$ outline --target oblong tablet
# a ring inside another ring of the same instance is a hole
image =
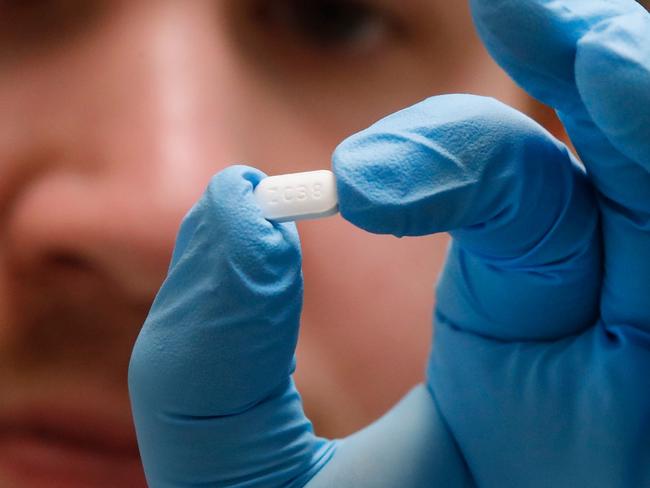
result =
[[[338,212],[338,199],[334,174],[328,170],[314,171],[271,176],[264,179],[255,187],[254,194],[265,218],[276,222],[280,222],[327,217]]]

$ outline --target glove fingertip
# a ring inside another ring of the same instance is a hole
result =
[[[576,87],[575,74],[576,46],[583,37],[602,23],[631,15],[648,17],[643,7],[633,0],[577,0],[570,2],[562,2],[543,0],[471,0],[472,14],[479,34],[491,55],[519,85],[535,98],[564,112],[571,112],[581,108],[580,95]]]
[[[381,234],[390,233],[389,229],[383,225],[378,213],[374,211],[381,202],[387,203],[386,198],[378,195],[383,185],[378,184],[379,173],[372,160],[379,162],[381,158],[378,154],[373,158],[369,151],[369,142],[364,134],[358,133],[343,141],[335,150],[332,159],[333,170],[336,175],[337,189],[339,201],[339,209],[342,217],[358,227],[370,232]]]
[[[557,21],[555,12],[544,2],[526,2],[506,0],[495,1],[471,0],[472,14],[478,32],[490,54],[501,67],[507,71],[514,81],[534,97],[545,103],[558,107],[565,107],[576,99],[576,93],[573,76],[575,40],[578,36],[577,20],[567,15],[560,26]]]
[[[214,241],[228,239],[232,244],[230,248],[234,255],[242,253],[249,257],[267,258],[273,256],[287,264],[300,262],[300,242],[294,222],[274,223],[264,218],[262,211],[253,194],[253,190],[266,175],[261,171],[245,165],[234,165],[225,169],[213,177],[209,185],[204,198],[206,209],[210,214],[208,220],[213,220]]]
[[[586,108],[593,120],[617,149],[650,170],[650,110],[645,109],[650,106],[650,23],[650,15],[644,12],[641,16],[636,13],[614,18],[600,24],[583,37],[579,43],[576,60],[576,83]]]

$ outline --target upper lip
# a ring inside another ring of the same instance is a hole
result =
[[[63,407],[44,404],[39,406],[31,405],[20,408],[14,408],[6,412],[0,412],[0,441],[13,438],[29,438],[36,439],[42,442],[62,446],[71,449],[98,454],[115,458],[131,458],[139,456],[131,422],[119,422],[109,416],[78,407]]]

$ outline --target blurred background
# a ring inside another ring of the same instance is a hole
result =
[[[246,163],[273,174],[328,168],[332,151],[343,138],[394,111],[436,94],[465,92],[495,97],[531,115],[560,138],[564,135],[552,112],[524,95],[491,60],[475,34],[466,2],[427,0],[0,0],[0,487],[144,487],[129,408],[125,376],[131,347],[166,272],[178,224],[214,174],[232,163]],[[434,284],[446,252],[446,236],[402,240],[365,234],[338,217],[299,224],[304,256],[305,298],[296,379],[317,433],[331,437],[345,436],[375,419],[422,379],[430,342]]]

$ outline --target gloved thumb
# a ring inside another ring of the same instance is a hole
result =
[[[314,437],[291,379],[302,299],[301,255],[294,224],[273,224],[264,219],[252,195],[253,188],[265,175],[251,168],[236,165],[215,176],[204,195],[187,216],[181,227],[168,276],[157,297],[135,345],[129,369],[129,387],[139,445],[148,481],[152,487],[194,483],[227,486],[254,480],[261,485],[282,484],[282,479],[295,479],[312,465],[312,455],[324,444]]]

